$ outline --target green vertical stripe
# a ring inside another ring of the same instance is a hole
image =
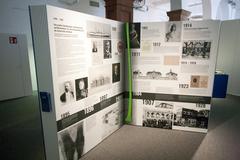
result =
[[[125,122],[127,123],[131,123],[132,119],[132,76],[131,65],[132,67],[131,62],[131,55],[130,46],[129,31],[129,23],[126,23],[125,25],[127,44],[127,51],[128,67],[128,82],[129,90],[128,94],[129,92],[128,104],[128,108],[127,117],[125,118]]]

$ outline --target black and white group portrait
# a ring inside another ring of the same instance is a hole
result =
[[[63,160],[79,160],[83,153],[84,145],[85,141],[84,136],[83,122],[80,122],[76,125],[72,126],[69,128],[59,133],[58,137],[59,147],[59,151],[60,159]]]
[[[145,109],[143,115],[143,126],[148,127],[161,128],[168,129],[172,129],[172,126],[173,112],[170,110],[165,109],[161,110],[153,110]]]
[[[76,100],[80,100],[84,98],[88,97],[88,78],[86,77],[84,78],[82,78],[75,80],[76,92]]]
[[[112,58],[112,51],[111,40],[103,40],[103,47],[104,59],[107,59]]]
[[[74,100],[74,95],[72,82],[71,81],[67,81],[63,83],[63,87],[60,88],[64,88],[64,90],[62,94],[61,92],[60,99],[60,100],[63,104],[68,103]]]
[[[176,22],[172,23],[167,23],[165,38],[165,42],[180,42],[181,38],[181,23],[179,22]]]
[[[120,63],[114,63],[116,64],[112,64],[112,81],[113,83],[121,81],[120,80]]]
[[[184,41],[183,43],[182,54],[182,58],[189,59],[209,59],[210,57],[211,43],[210,41],[200,40],[193,40],[191,41]]]

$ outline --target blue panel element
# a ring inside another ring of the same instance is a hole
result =
[[[51,112],[52,109],[51,104],[51,100],[50,93],[46,92],[40,92],[40,96],[42,111],[45,112]]]
[[[228,75],[224,74],[215,74],[214,82],[213,91],[213,98],[225,98],[226,96],[227,89],[228,79]]]

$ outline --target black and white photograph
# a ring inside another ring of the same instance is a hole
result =
[[[115,107],[109,111],[105,112],[102,118],[103,127],[103,131],[102,138],[104,138],[109,135],[114,131],[121,126],[123,121],[122,112],[121,106],[116,106],[118,107]]]
[[[92,41],[92,53],[98,52],[98,42],[96,41]]]
[[[180,42],[181,40],[181,33],[182,27],[181,22],[168,22],[170,23],[166,23],[166,31],[165,38],[165,42]]]
[[[84,78],[77,79],[75,80],[76,92],[76,100],[80,100],[85,98],[88,97],[88,78],[86,77]]]
[[[93,67],[89,69],[89,85],[90,89],[89,91],[89,95],[95,94],[102,91],[102,90],[106,89],[110,86],[111,82],[112,74],[111,76],[112,70],[112,65],[110,64],[108,65],[106,65],[98,67]]]
[[[143,115],[143,124],[141,124],[145,127],[163,128],[166,129],[172,129],[172,127],[173,111],[170,109],[160,109],[156,110],[144,108]]]
[[[103,47],[104,59],[108,59],[112,58],[112,51],[111,40],[103,40]]]
[[[174,113],[174,126],[188,127],[199,128],[207,129],[208,128],[208,124],[209,114],[210,110],[205,108],[199,109],[195,107],[191,108],[183,107],[178,107]]]
[[[130,44],[130,48],[136,49],[140,48],[141,37],[140,32],[141,34],[141,24],[139,23],[133,23],[129,24],[129,30]]]
[[[91,21],[87,21],[87,37],[90,38],[111,38],[111,26],[112,25],[103,23]]]
[[[125,48],[124,41],[118,41],[117,44],[117,55],[123,55],[124,53],[124,48],[125,50],[124,46]]]
[[[71,81],[68,81],[64,82],[64,83],[60,85],[60,93],[61,91],[60,96],[60,100],[62,104],[66,104],[70,102],[74,101],[74,94],[73,83]]]
[[[93,88],[103,86],[110,83],[110,77],[108,76],[98,76],[100,77],[96,77],[96,79],[94,79],[90,82],[91,88]]]
[[[133,70],[133,79],[142,79],[159,80],[177,80],[178,78],[178,74],[175,72],[170,68],[168,71],[163,72],[156,69],[157,70],[151,70],[144,72],[139,69],[137,69]]]
[[[183,44],[182,53],[182,57],[183,59],[204,60],[206,59],[207,61],[210,57],[211,43],[211,41],[199,40],[192,40],[190,41],[184,41]]]
[[[164,109],[171,109],[172,110],[174,106],[172,103],[167,102],[163,102],[157,103],[156,101],[155,108]]]
[[[60,160],[79,160],[83,153],[84,147],[85,142],[84,133],[83,121],[81,121],[58,133],[59,152]]]
[[[112,64],[112,83],[119,82],[120,80],[120,63],[114,63],[116,64]]]
[[[92,55],[92,64],[95,65],[99,65],[103,63],[103,41],[98,39],[92,39],[91,43],[92,47],[91,45],[92,49],[91,47]]]

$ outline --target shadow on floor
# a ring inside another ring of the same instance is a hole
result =
[[[8,101],[0,101],[0,111],[1,115],[0,120],[0,152],[2,157],[4,157],[4,160],[17,160],[15,159],[24,160],[43,160],[44,158],[43,138],[42,135],[40,117],[38,101],[37,94],[38,93],[34,92],[33,96],[24,97],[15,99]]]
[[[212,103],[210,115],[209,126],[209,132],[213,130],[217,127],[229,120],[235,116],[240,115],[240,107],[237,106],[240,104],[240,99],[236,96],[231,95],[227,95],[227,97],[225,98],[214,98],[212,99]]]

